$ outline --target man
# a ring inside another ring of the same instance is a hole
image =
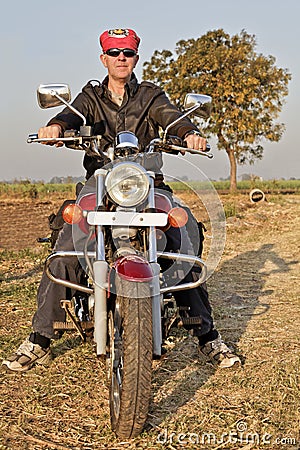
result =
[[[135,133],[142,148],[159,135],[159,127],[164,128],[183,114],[171,103],[160,88],[149,82],[138,83],[133,71],[139,59],[138,50],[140,39],[132,29],[118,29],[103,32],[100,37],[100,42],[103,52],[100,57],[102,64],[106,67],[108,74],[102,84],[98,82],[89,82],[73,102],[73,106],[87,118],[87,125],[93,126],[94,134],[103,134],[101,145],[103,151],[112,144],[117,133],[126,130]],[[66,288],[50,281],[44,272],[37,295],[38,308],[32,320],[33,331],[12,356],[3,361],[3,365],[7,370],[23,372],[29,369],[35,364],[46,364],[50,358],[50,342],[55,336],[53,329],[53,321],[64,321],[64,312],[60,305],[60,300],[66,297]],[[190,316],[201,318],[201,325],[193,326],[194,335],[198,336],[200,353],[221,367],[229,367],[240,363],[240,359],[223,343],[219,334],[214,328],[206,289],[202,288],[177,293],[176,299],[181,305],[188,306]],[[82,124],[81,118],[66,107],[44,127],[40,129],[38,134],[40,138],[61,138],[66,129],[78,129]],[[171,134],[178,136],[184,140],[187,148],[206,150],[206,139],[202,137],[197,128],[189,119],[185,118],[171,128]],[[75,257],[56,261],[51,267],[56,276],[74,281],[79,281],[83,271]],[[65,224],[56,243],[55,250],[73,250],[71,226]],[[106,163],[102,155],[85,155],[83,163],[88,178],[93,175],[94,171]],[[156,180],[156,186],[164,187],[161,173],[158,167],[159,175]],[[173,240],[172,249],[176,250],[176,235],[169,235],[169,243]],[[185,281],[189,281],[191,274],[187,274]]]

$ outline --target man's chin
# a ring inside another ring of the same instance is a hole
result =
[[[128,70],[124,71],[118,71],[117,77],[121,80],[123,80],[127,82],[131,77],[131,73],[128,73]]]

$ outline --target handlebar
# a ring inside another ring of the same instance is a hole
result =
[[[30,134],[27,139],[27,143],[36,143],[51,142],[55,143],[56,142],[67,142],[65,143],[72,142],[76,142],[80,144],[82,143],[82,137],[75,137],[55,138],[38,138],[38,135],[36,134]]]
[[[27,143],[48,143],[52,142],[54,144],[58,142],[62,142],[66,144],[73,144],[72,148],[78,146],[78,149],[85,150],[83,146],[84,143],[90,143],[94,141],[101,136],[73,136],[54,138],[38,138],[38,134],[34,133],[29,135],[27,139]],[[213,158],[213,154],[207,153],[212,149],[208,143],[205,152],[197,149],[193,149],[169,143],[163,143],[161,139],[155,139],[149,144],[153,146],[154,151],[163,151],[167,153],[178,152],[187,152],[193,154],[204,156],[209,158]]]
[[[192,149],[185,147],[175,145],[171,144],[166,144],[169,148],[170,150],[165,149],[166,152],[171,151],[179,151],[179,152],[183,151],[188,152],[192,154],[195,154],[208,157],[209,159],[213,158],[213,154],[208,153],[211,149],[210,145],[208,144],[207,143],[206,150],[207,151],[196,150],[198,149]]]

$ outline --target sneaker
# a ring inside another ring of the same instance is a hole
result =
[[[11,355],[5,360],[1,363],[7,371],[24,372],[28,370],[35,364],[43,365],[47,365],[51,359],[51,354],[50,347],[45,349],[38,344],[33,343],[27,338],[20,346],[15,353]]]
[[[229,368],[233,366],[237,367],[237,366],[241,365],[241,361],[239,357],[231,352],[229,348],[222,340],[219,335],[215,340],[208,342],[200,347],[199,345],[199,350],[200,354],[208,358],[214,365],[218,365],[221,368]]]

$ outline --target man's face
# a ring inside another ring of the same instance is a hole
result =
[[[122,52],[117,56],[110,56],[107,54],[103,54],[99,56],[103,64],[108,70],[108,75],[113,79],[126,82],[130,80],[131,75],[139,59],[138,55],[131,57],[126,57]]]

